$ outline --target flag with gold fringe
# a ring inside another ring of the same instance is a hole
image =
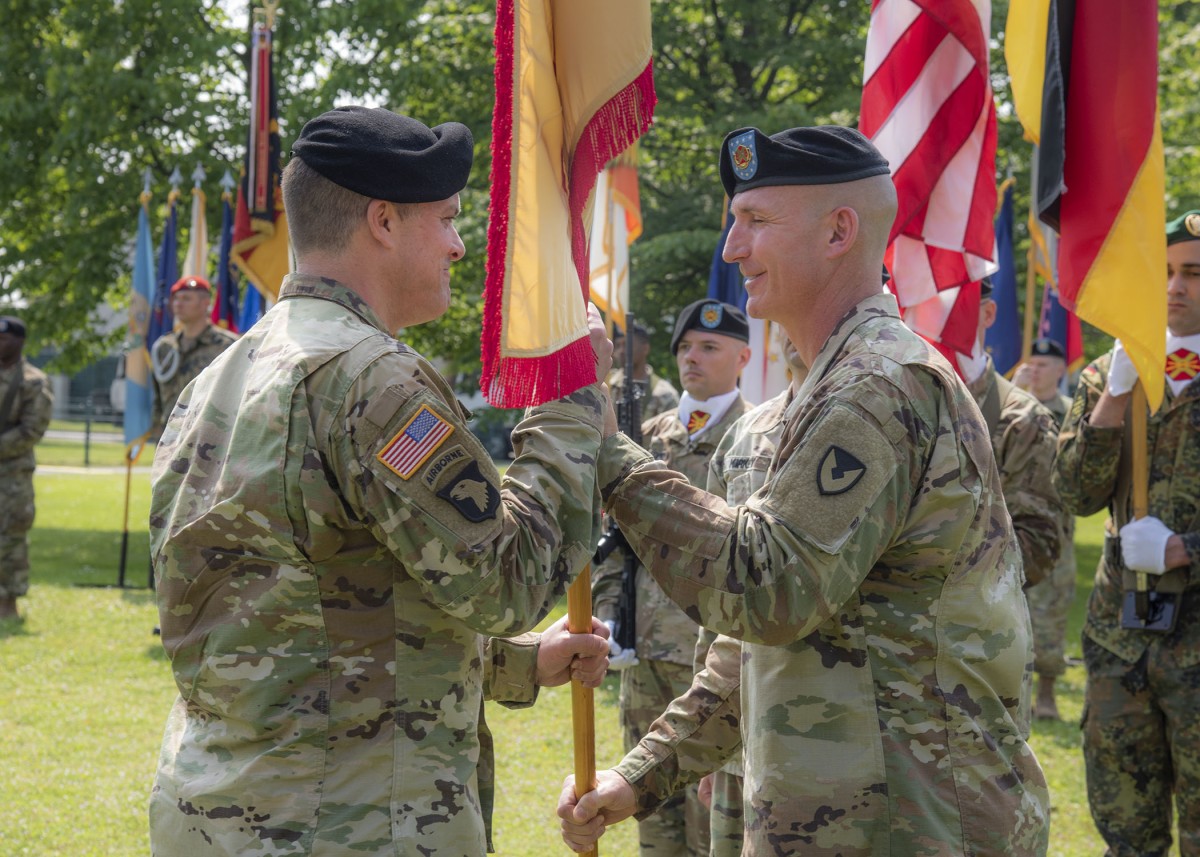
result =
[[[649,128],[655,103],[651,59],[650,0],[607,0],[603,3],[556,0],[535,4],[498,0],[495,35],[496,53],[490,208],[482,342],[482,389],[487,399],[497,407],[519,407],[557,399],[595,380],[595,363],[588,337],[585,303],[589,281],[589,205],[600,170]]]
[[[1058,298],[1082,319],[1121,339],[1137,369],[1152,410],[1161,404],[1164,382],[1166,313],[1165,178],[1163,147],[1157,107],[1158,6],[1153,0],[1130,0],[1108,4],[1078,3],[1073,0],[1014,0],[1010,7],[1005,47],[1017,112],[1029,139],[1038,144],[1038,181],[1034,201],[1039,218],[1059,231]]]
[[[281,149],[272,63],[274,17],[278,3],[267,1],[262,9],[256,10],[251,40],[249,86],[251,113],[246,156],[237,195],[231,258],[245,279],[268,301],[274,301],[284,278],[290,269],[290,252],[286,218],[280,188],[280,157]]]

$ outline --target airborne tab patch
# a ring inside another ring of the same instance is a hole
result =
[[[867,471],[866,465],[853,455],[840,447],[832,444],[823,457],[818,467],[817,486],[821,496],[832,496],[845,493],[855,486]]]
[[[427,405],[423,405],[408,422],[377,455],[377,459],[403,479],[408,480],[454,431],[454,427]]]
[[[478,462],[473,460],[464,467],[441,489],[436,492],[438,496],[450,503],[464,518],[475,523],[494,518],[500,501],[499,492],[480,471]]]

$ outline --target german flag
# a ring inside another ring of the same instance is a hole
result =
[[[1157,4],[1152,0],[1124,0],[1118,3],[1077,3],[1073,0],[1012,0],[1006,31],[1005,49],[1017,112],[1030,140],[1038,144],[1038,182],[1034,201],[1039,218],[1060,232],[1058,289],[1061,302],[1084,320],[1121,339],[1136,366],[1152,410],[1157,408],[1163,396],[1166,324],[1164,158],[1157,104]]]

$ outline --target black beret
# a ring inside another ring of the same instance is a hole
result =
[[[340,186],[370,198],[402,204],[441,201],[459,192],[466,186],[473,159],[473,139],[468,127],[459,123],[445,123],[431,129],[417,120],[380,108],[349,106],[329,111],[309,121],[292,146],[292,153],[325,178]]]
[[[888,163],[868,139],[856,130],[840,126],[816,126],[790,129],[768,137],[756,128],[745,128],[732,132],[725,138],[720,157],[720,175],[726,194],[731,198],[737,193],[761,186],[784,185],[825,185],[849,182],[890,173]]]
[[[21,338],[25,338],[26,334],[26,328],[21,320],[12,316],[2,316],[0,319],[0,333],[6,333]]]
[[[1192,240],[1200,240],[1200,210],[1192,210],[1167,224],[1166,228],[1167,246]]]
[[[730,304],[712,299],[702,299],[687,306],[679,314],[670,343],[670,353],[674,355],[685,332],[695,329],[721,334],[744,341],[749,342],[749,324],[743,311]]]
[[[989,298],[992,294],[994,288],[993,283],[990,277],[984,277],[980,282],[980,294],[981,298]]]
[[[1062,345],[1054,339],[1042,338],[1034,342],[1031,349],[1031,355],[1036,356],[1048,356],[1066,360],[1065,350]]]

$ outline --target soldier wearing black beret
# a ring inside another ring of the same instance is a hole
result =
[[[490,848],[491,743],[480,714],[484,696],[512,707],[533,704],[538,687],[576,679],[593,688],[604,677],[608,646],[598,621],[590,633],[570,634],[561,621],[540,635],[524,634],[544,618],[592,553],[600,524],[594,462],[601,441],[605,398],[599,383],[529,411],[514,438],[518,455],[503,478],[469,427],[450,383],[395,332],[441,317],[450,303],[450,269],[466,250],[454,224],[473,159],[473,137],[462,124],[427,125],[381,108],[343,107],[305,124],[281,181],[295,265],[271,310],[182,391],[155,456],[151,535],[163,644],[174,666],[181,693],[169,723],[150,808],[152,850],[158,854],[238,855],[265,851],[484,855]],[[608,371],[612,347],[595,312],[590,335],[600,378]]]
[[[709,659],[685,696],[677,698],[615,769],[597,772],[597,788],[578,799],[567,784],[558,807],[565,840],[578,851],[590,846],[603,829],[636,812],[642,818],[685,786],[741,756],[745,768],[742,854],[909,854],[943,842],[964,853],[1044,854],[1048,840],[1049,797],[1042,771],[1028,743],[1030,631],[1021,563],[986,425],[964,382],[940,354],[907,327],[879,275],[898,203],[888,164],[871,142],[853,128],[799,127],[769,135],[753,127],[730,132],[720,150],[720,174],[734,219],[722,253],[744,276],[747,316],[781,324],[810,372],[786,413],[765,483],[742,504],[732,507],[615,433],[601,448],[599,467],[606,508],[663,592],[684,614],[733,643],[734,657]]]

